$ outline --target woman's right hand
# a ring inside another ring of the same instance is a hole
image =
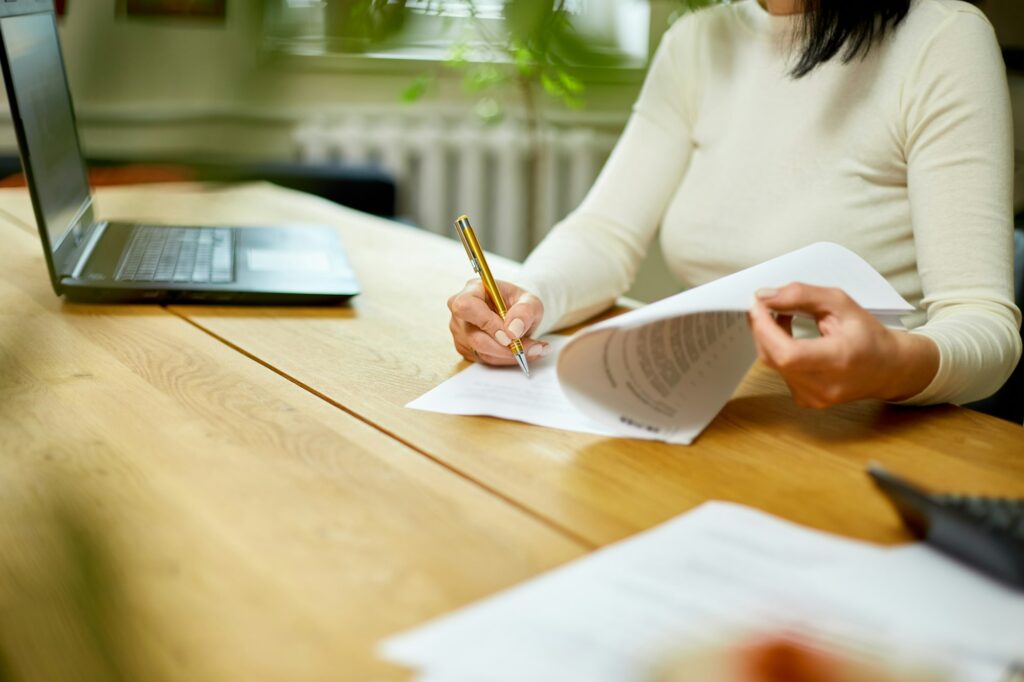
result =
[[[515,338],[521,338],[528,359],[535,359],[550,352],[547,343],[527,338],[529,334],[541,321],[543,314],[543,305],[538,297],[509,282],[497,281],[498,286],[504,300],[509,307],[504,321],[494,309],[479,279],[469,281],[462,291],[448,299],[447,303],[451,313],[450,329],[456,349],[466,360],[494,365],[513,365],[516,361],[507,346]]]

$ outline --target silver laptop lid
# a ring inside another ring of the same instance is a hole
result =
[[[72,102],[69,92],[52,3],[40,0],[9,0],[0,5],[0,52],[8,96],[17,132],[22,164],[31,192],[39,229],[47,255],[54,286],[59,291],[60,276],[71,272],[92,221],[92,202],[84,160],[81,155]]]

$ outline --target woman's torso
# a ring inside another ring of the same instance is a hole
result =
[[[670,202],[661,226],[661,244],[671,270],[688,286],[698,285],[816,241],[828,240],[847,246],[869,261],[913,306],[921,303],[922,289],[916,261],[907,178],[905,92],[912,82],[923,47],[949,14],[952,0],[915,0],[908,16],[893,35],[847,65],[835,59],[801,79],[790,78],[794,17],[772,17],[753,0],[744,1],[702,12],[700,30],[689,33],[702,42],[688,53],[698,61],[687,69],[695,81],[692,98],[694,148],[685,177]],[[909,325],[924,323],[921,312]]]

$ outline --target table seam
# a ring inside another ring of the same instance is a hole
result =
[[[167,312],[181,319],[212,338],[325,402],[353,417],[457,476],[560,534],[569,540],[591,551],[598,549],[601,545],[592,541],[474,477],[449,464],[384,427],[255,355],[251,352],[223,337],[189,317],[165,305],[161,305]]]

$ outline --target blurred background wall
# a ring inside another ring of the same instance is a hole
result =
[[[125,17],[123,0],[70,0],[60,30],[85,153],[91,158],[130,161],[214,160],[220,162],[288,161],[387,165],[400,184],[398,213],[424,228],[447,234],[450,216],[463,211],[483,216],[485,244],[502,254],[521,259],[553,223],[579,202],[626,119],[643,77],[643,62],[590,70],[576,109],[538,88],[532,103],[547,137],[537,137],[549,158],[515,171],[518,184],[511,184],[494,156],[468,156],[459,150],[490,147],[498,150],[526,143],[523,102],[514,86],[502,88],[499,99],[504,120],[496,126],[481,123],[481,92],[467,91],[465,72],[419,60],[337,53],[272,40],[281,6],[309,4],[308,0],[228,0],[224,19]],[[577,0],[594,14],[610,14],[615,6],[645,5],[644,24],[629,27],[648,55],[685,0]],[[1019,0],[985,0],[980,4],[994,22],[1003,45],[1024,51],[1024,3]],[[656,252],[645,266],[633,295],[649,301],[676,289]],[[1015,100],[1017,146],[1024,144],[1024,72],[1012,72],[1011,87]],[[0,108],[0,154],[14,155],[15,141],[7,107]],[[443,141],[443,151],[433,155],[408,142],[427,138]],[[408,104],[401,99],[427,73],[431,86]],[[396,154],[384,148],[400,135],[407,136]],[[605,28],[617,20],[605,18]]]
[[[171,156],[218,155],[244,158],[293,157],[292,126],[310,118],[366,105],[400,107],[402,93],[426,66],[412,61],[374,59],[357,56],[336,59],[272,54],[264,46],[263,20],[266,12],[263,0],[228,0],[226,19],[129,18],[115,15],[118,0],[70,0],[60,27],[62,43],[87,155],[146,158],[155,153]],[[640,83],[640,76],[624,74],[612,81],[588,84],[585,113],[607,113],[623,121]],[[435,102],[450,106],[472,106],[473,98],[464,93],[457,73],[450,73],[438,80],[438,89],[426,100],[409,106],[425,114]],[[0,111],[0,144],[5,152],[15,147],[7,110]]]

